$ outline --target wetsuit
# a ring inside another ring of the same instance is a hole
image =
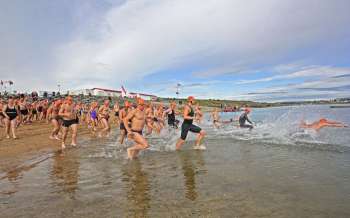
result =
[[[178,124],[179,122],[177,119],[176,121],[175,112],[176,111],[172,110],[170,111],[172,112],[167,114],[168,118],[168,125],[175,128],[178,128]]]
[[[5,112],[9,118],[11,122],[13,120],[18,116],[16,107],[15,106],[12,108],[10,108],[7,104],[7,107],[5,111]]]
[[[193,124],[193,119],[184,119],[184,120],[181,127],[181,139],[184,140],[186,139],[188,132],[189,131],[196,133],[200,133],[201,129],[201,128]],[[188,115],[192,117],[194,116],[194,112],[192,107],[190,107],[191,110]]]
[[[243,113],[239,118],[239,123],[241,128],[248,128],[252,129],[253,128],[252,123],[249,119],[246,113]],[[252,125],[247,124],[246,125],[246,121],[250,123]]]

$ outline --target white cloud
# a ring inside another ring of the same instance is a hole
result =
[[[321,66],[306,66],[299,70],[291,73],[285,74],[279,74],[274,76],[262,78],[263,79],[247,80],[242,80],[237,82],[237,84],[247,84],[263,82],[267,82],[276,80],[302,78],[311,77],[315,78],[316,77],[325,78],[343,75],[346,74],[350,74],[350,68],[348,67],[343,67]]]
[[[22,88],[41,88],[55,84],[59,82],[69,88],[98,86],[117,87],[121,84],[136,80],[142,81],[142,77],[160,71],[186,66],[194,66],[203,70],[195,71],[194,76],[209,77],[216,76],[227,73],[244,72],[256,69],[260,64],[273,65],[278,64],[292,52],[331,42],[337,39],[343,39],[348,31],[346,27],[350,18],[348,11],[350,4],[345,1],[325,1],[321,3],[315,0],[305,1],[287,0],[283,1],[273,0],[262,1],[258,0],[245,1],[233,0],[179,0],[175,1],[157,0],[140,0],[136,1],[127,1],[122,4],[112,5],[102,13],[92,13],[93,8],[89,8],[88,13],[79,11],[78,3],[74,10],[81,12],[74,22],[78,23],[73,27],[82,26],[71,33],[70,37],[55,44],[49,54],[38,59],[46,63],[45,68],[40,68],[40,61],[34,67],[10,65],[11,70],[18,73],[10,76],[18,80],[23,80],[23,75],[31,75],[26,82],[20,82]],[[35,82],[30,86],[31,77],[47,80],[45,83]],[[41,34],[45,38],[47,33],[43,30]],[[3,70],[0,75],[4,75]]]

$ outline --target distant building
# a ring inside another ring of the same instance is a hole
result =
[[[86,96],[90,95],[92,96],[111,97],[123,97],[122,91],[109,89],[99,88],[95,88],[91,89],[87,89],[75,90],[69,91],[69,95],[82,95]],[[130,98],[140,97],[146,100],[156,100],[157,98],[157,96],[149,94],[139,93],[130,92],[125,95]]]

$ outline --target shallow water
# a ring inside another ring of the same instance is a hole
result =
[[[252,118],[257,124],[253,131],[238,129],[231,125],[216,129],[212,128],[207,120],[201,125],[208,133],[205,143],[207,151],[191,150],[194,136],[189,134],[189,141],[181,152],[174,151],[174,145],[180,132],[166,130],[160,136],[154,135],[148,139],[152,148],[143,152],[138,160],[130,161],[126,160],[125,148],[116,144],[116,135],[109,139],[82,139],[78,148],[67,149],[63,152],[49,153],[37,157],[10,172],[0,175],[0,217],[350,217],[350,129],[323,129],[319,132],[305,131],[297,128],[300,119],[312,121],[322,116],[350,124],[350,109],[331,109],[327,106],[304,106],[254,110]],[[234,114],[223,114],[223,119],[228,119]]]

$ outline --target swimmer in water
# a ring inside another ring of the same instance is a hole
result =
[[[108,121],[109,121],[110,113],[110,102],[109,100],[105,100],[103,105],[99,108],[98,113],[100,119],[102,124],[103,128],[99,134],[99,137],[102,137],[102,135],[109,137],[110,131],[110,125]]]
[[[310,124],[308,124],[303,121],[301,122],[300,127],[302,128],[306,128],[313,129],[317,131],[324,127],[336,127],[341,128],[348,127],[348,126],[342,123],[335,121],[331,121],[324,118],[322,118],[318,121],[316,121]]]
[[[213,111],[211,114],[211,116],[213,120],[213,124],[215,128],[219,128],[220,126],[220,117],[218,111],[217,107],[216,109],[215,107]]]
[[[251,109],[247,107],[243,110],[245,111],[240,115],[239,120],[239,124],[240,128],[249,128],[250,130],[253,129],[253,123],[248,117],[248,115],[251,111]],[[246,124],[247,121],[250,124]]]
[[[78,125],[79,121],[77,116],[77,112],[75,109],[75,105],[73,101],[72,97],[68,96],[65,101],[63,105],[61,106],[58,115],[63,118],[62,119],[62,128],[63,132],[61,142],[61,148],[64,149],[66,148],[65,142],[67,137],[69,128],[71,128],[72,132],[72,140],[71,145],[76,147],[77,143],[77,133]]]
[[[130,111],[127,115],[123,120],[124,124],[125,127],[127,132],[128,138],[132,139],[135,143],[133,146],[127,149],[127,154],[128,158],[132,160],[133,159],[138,156],[139,151],[146,149],[150,146],[149,145],[147,141],[143,136],[143,129],[145,125],[146,121],[145,107],[145,103],[143,99],[139,98],[138,100],[137,98],[137,106],[135,110]],[[129,123],[130,121],[131,126],[130,128]]]
[[[176,111],[176,102],[171,102],[170,105],[170,107],[166,110],[164,112],[165,115],[167,115],[168,121],[168,126],[176,129],[178,128],[179,121],[176,119],[176,115],[179,113]]]
[[[184,108],[183,116],[184,120],[181,127],[181,136],[179,140],[177,141],[176,145],[176,149],[179,150],[185,142],[187,135],[189,131],[196,133],[197,133],[197,138],[196,143],[194,147],[194,149],[199,149],[204,150],[207,148],[203,145],[200,145],[200,144],[206,133],[199,127],[193,124],[194,116],[194,110],[192,106],[194,105],[194,100],[195,100],[193,96],[189,96],[187,100],[187,103]]]
[[[126,136],[127,132],[127,131],[124,124],[123,120],[127,115],[130,110],[130,108],[131,104],[127,101],[124,102],[124,107],[120,109],[118,114],[120,122],[120,130],[119,143],[122,144],[124,143],[124,140]]]
[[[198,124],[202,124],[201,123],[203,119],[203,112],[202,112],[200,107],[199,104],[198,102],[195,108],[195,120]]]

